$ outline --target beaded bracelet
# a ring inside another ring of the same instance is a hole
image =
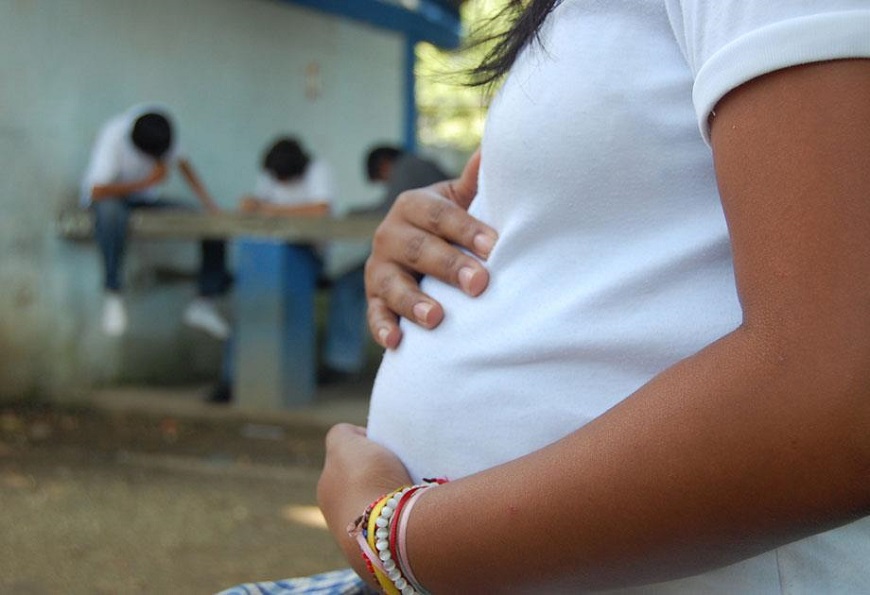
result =
[[[384,529],[379,529],[375,536],[376,540],[376,548],[380,553],[381,559],[388,558],[383,562],[388,570],[388,577],[396,588],[401,591],[402,595],[417,595],[418,590],[414,584],[407,580],[407,573],[402,564],[403,555],[399,555],[397,533],[403,507],[410,497],[421,492],[430,485],[418,485],[404,489],[389,499],[381,514],[387,514],[389,523]]]
[[[401,490],[396,490],[381,497],[366,509],[360,527],[354,530],[357,542],[360,546],[363,556],[367,561],[367,567],[377,582],[387,595],[401,595],[388,576],[390,564],[385,565],[382,557],[376,549],[374,539],[375,534],[378,530],[378,522],[382,524],[381,513],[391,497]]]
[[[385,498],[382,496],[372,502],[358,518],[347,527],[348,534],[356,540],[361,551],[362,556],[369,571],[374,575],[374,565],[383,570],[379,559],[372,551],[366,540],[366,536],[368,533],[368,525],[372,510]]]
[[[393,496],[402,490],[396,490],[383,498],[378,502],[371,512],[366,539],[367,544],[378,562],[378,567],[375,568],[374,574],[377,581],[387,595],[401,595],[400,590],[395,587],[393,579],[388,574],[395,569],[395,562],[390,559],[389,552],[385,553],[377,548],[377,533],[386,529],[390,519],[389,512],[386,518],[382,516],[384,509],[388,509],[388,503]]]
[[[364,512],[347,529],[349,534],[358,544],[367,568],[387,595],[428,595],[426,591],[421,587],[410,569],[405,548],[406,522],[411,509],[425,489],[444,483],[447,479],[424,479],[422,484],[403,487],[386,494],[369,505]]]

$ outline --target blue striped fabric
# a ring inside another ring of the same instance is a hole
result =
[[[330,595],[378,595],[351,569],[347,569],[324,573],[307,577],[289,579],[273,582],[252,583],[236,586],[221,592],[216,595],[284,595],[307,594]]]

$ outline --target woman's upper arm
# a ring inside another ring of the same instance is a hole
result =
[[[783,352],[815,351],[820,372],[858,374],[866,384],[870,367],[870,58],[815,63],[784,69],[758,78],[730,92],[718,104],[711,125],[711,138],[719,189],[730,232],[737,285],[744,312],[744,325],[775,336],[782,344]]]

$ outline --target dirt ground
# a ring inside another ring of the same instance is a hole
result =
[[[283,578],[342,567],[343,561],[317,513],[314,491],[322,458],[326,423],[301,423],[291,420],[251,420],[236,416],[183,416],[121,407],[114,409],[0,405],[0,593],[20,595],[65,594],[210,594],[242,582]]]

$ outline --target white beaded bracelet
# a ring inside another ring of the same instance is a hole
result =
[[[396,588],[403,595],[430,595],[427,591],[420,586],[410,567],[405,549],[407,519],[411,510],[424,490],[442,484],[445,480],[431,481],[424,480],[424,483],[408,487],[390,496],[382,508],[376,521],[375,548],[386,575]]]
[[[430,484],[423,484],[405,488],[389,498],[382,508],[376,522],[375,546],[379,557],[386,571],[386,575],[396,588],[404,595],[421,595],[405,578],[399,559],[393,559],[392,550],[398,544],[391,544],[391,535],[393,524],[398,522],[398,515],[395,514],[404,496],[411,492],[417,492]],[[397,558],[401,558],[397,551]]]

